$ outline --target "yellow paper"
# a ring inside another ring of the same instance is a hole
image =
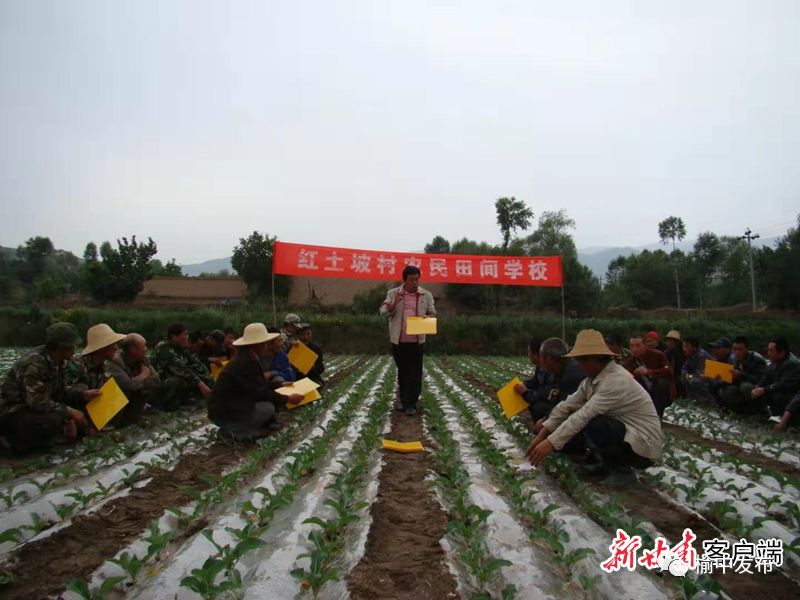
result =
[[[106,382],[100,389],[101,394],[87,403],[87,411],[98,431],[103,429],[112,418],[123,408],[128,404],[128,400],[112,376]]]
[[[420,441],[406,442],[400,442],[384,439],[382,441],[384,449],[402,453],[424,452],[424,449]]]
[[[288,386],[279,387],[275,391],[280,394],[287,396],[295,394],[300,394],[304,396],[308,395],[312,391],[316,390],[320,385],[308,378],[304,378]]]
[[[411,316],[406,318],[406,331],[407,335],[433,335],[437,333],[437,319],[433,317],[423,317]]]
[[[704,376],[713,379],[719,376],[723,382],[729,383],[733,383],[733,364],[706,359],[705,362],[705,367]]]
[[[226,360],[222,362],[220,366],[215,363],[210,364],[211,377],[216,381],[222,371],[226,367],[229,362],[230,361]]]
[[[306,345],[298,341],[291,349],[288,354],[289,361],[297,370],[304,374],[308,373],[318,359],[318,355]]]
[[[298,407],[309,403],[321,398],[320,394],[317,390],[313,390],[304,397],[302,401],[296,404],[291,404],[287,403],[286,407],[289,409],[293,409]]]
[[[501,389],[497,391],[497,395],[505,415],[509,419],[525,409],[530,405],[525,402],[521,395],[514,390],[515,385],[522,382],[517,376]]]

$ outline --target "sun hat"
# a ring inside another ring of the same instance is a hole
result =
[[[271,341],[280,336],[280,333],[269,333],[266,327],[263,323],[251,323],[246,326],[243,333],[243,336],[237,339],[233,343],[234,346],[245,346],[259,344]]]
[[[592,329],[587,329],[579,332],[576,339],[575,345],[569,353],[564,356],[569,357],[596,356],[602,355],[605,356],[616,356],[608,347],[603,336],[599,331]]]
[[[85,348],[82,352],[82,355],[89,355],[99,350],[121,341],[125,338],[127,334],[116,333],[110,326],[104,323],[100,323],[91,327],[87,330],[87,343]]]
[[[46,334],[46,343],[62,346],[74,346],[79,345],[82,341],[74,325],[67,322],[57,322],[47,327]]]
[[[670,330],[665,337],[665,339],[670,339],[681,342],[681,335],[679,331],[675,330]]]

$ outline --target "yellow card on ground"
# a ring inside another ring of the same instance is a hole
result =
[[[733,364],[706,359],[705,362],[705,367],[704,376],[713,379],[719,376],[723,382],[729,383],[733,383]]]
[[[521,395],[514,390],[515,385],[522,382],[517,376],[501,389],[497,391],[497,395],[505,415],[509,419],[525,409],[530,405],[525,402]]]
[[[318,355],[306,345],[298,341],[293,346],[289,352],[288,356],[290,363],[302,373],[307,374],[318,359]]]
[[[296,404],[291,404],[287,403],[286,407],[289,409],[293,409],[298,407],[309,403],[321,398],[320,394],[317,390],[313,390],[304,397],[302,401]]]
[[[214,363],[210,364],[210,369],[212,378],[216,381],[222,371],[226,367],[229,362],[230,361],[226,360],[222,362],[220,366]]]
[[[391,440],[383,439],[382,442],[384,449],[402,453],[424,452],[424,449],[420,441],[406,442],[399,442]]]
[[[425,317],[411,316],[406,318],[406,333],[409,335],[433,335],[437,333],[437,319],[433,317]]]
[[[287,396],[295,394],[302,394],[304,397],[312,391],[316,390],[320,385],[308,378],[304,378],[288,386],[278,387],[275,392]]]
[[[128,404],[128,400],[112,376],[106,382],[100,389],[101,394],[91,400],[87,404],[87,411],[98,431],[103,429],[112,418],[123,408]]]

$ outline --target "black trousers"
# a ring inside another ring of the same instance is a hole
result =
[[[0,435],[5,436],[14,452],[22,453],[46,448],[53,443],[62,435],[65,422],[64,416],[57,412],[38,412],[28,407],[22,407],[17,411],[3,418],[0,424]]]
[[[392,345],[392,353],[398,372],[398,385],[400,398],[404,408],[415,407],[421,394],[424,348],[424,344],[413,343],[401,343]]]
[[[608,466],[617,466],[634,467],[643,469],[653,465],[652,461],[635,453],[629,444],[624,441],[626,430],[625,425],[616,419],[603,415],[598,415],[591,419],[584,429],[564,446],[569,452],[587,448],[594,453],[599,454]]]

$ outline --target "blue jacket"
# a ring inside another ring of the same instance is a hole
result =
[[[289,361],[288,355],[285,351],[281,350],[273,356],[269,369],[287,381],[292,382],[296,380],[297,378],[296,374]]]

